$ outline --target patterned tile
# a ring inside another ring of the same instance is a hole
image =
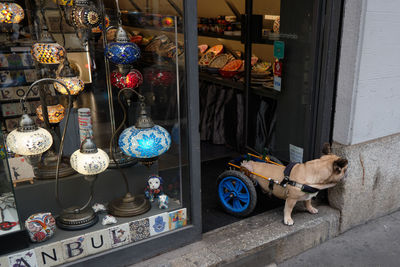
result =
[[[0,260],[0,267],[9,267],[9,264],[8,257],[1,257]]]
[[[59,265],[65,262],[64,260],[61,242],[55,242],[50,244],[35,248],[35,252],[38,264],[38,266],[42,267],[43,266],[54,266]]]
[[[129,223],[130,232],[131,236],[131,241],[134,242],[142,240],[150,237],[150,226],[149,219],[147,218],[144,219],[135,221]]]
[[[8,256],[9,264],[9,266],[23,266],[38,267],[38,266],[35,253],[33,249],[24,251],[11,255]]]
[[[111,242],[108,229],[98,231],[89,233],[85,235],[85,239],[87,252],[87,255],[95,254],[111,248]]]
[[[80,258],[85,257],[87,254],[86,244],[84,235],[80,235],[82,236],[77,236],[72,238],[61,241],[62,248],[64,261],[66,262],[73,261]]]
[[[169,229],[171,230],[176,229],[181,227],[186,226],[187,222],[187,215],[186,208],[178,210],[174,211],[173,211],[168,214],[169,216]]]
[[[110,240],[111,240],[111,247],[113,248],[121,246],[126,244],[131,243],[130,236],[129,224],[127,223],[120,225],[114,227],[108,228]]]
[[[149,218],[150,228],[150,235],[152,236],[163,233],[164,232],[169,231],[169,224],[168,226],[169,218],[168,213],[160,213],[162,214],[155,215]]]

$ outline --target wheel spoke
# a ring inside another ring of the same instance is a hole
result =
[[[231,181],[227,181],[224,183],[224,187],[228,189],[228,190],[232,192],[233,190],[234,192],[234,186],[233,186]]]
[[[239,193],[238,195],[238,199],[243,202],[246,203],[249,201],[249,197],[248,194],[243,193]]]
[[[226,193],[224,193],[223,197],[225,201],[229,201],[230,197],[230,194],[232,193],[228,192]]]
[[[238,199],[234,199],[233,202],[233,207],[236,209],[241,209],[242,207],[239,200]]]
[[[235,188],[236,192],[239,193],[240,193],[243,188],[243,184],[241,182],[237,182]]]

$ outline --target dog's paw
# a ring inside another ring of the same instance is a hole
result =
[[[312,214],[317,214],[318,213],[318,209],[317,209],[313,207],[309,207],[311,208],[307,208],[308,212],[310,212]]]
[[[284,224],[290,226],[294,224],[294,222],[292,218],[284,218]]]

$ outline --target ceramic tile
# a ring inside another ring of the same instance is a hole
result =
[[[129,225],[128,223],[124,223],[126,224],[119,225],[108,229],[111,245],[112,248],[121,246],[127,244],[131,242],[130,237]]]
[[[150,234],[151,236],[155,235],[160,234],[169,230],[169,224],[168,226],[169,218],[168,213],[160,213],[162,214],[155,215],[149,218],[150,228]]]
[[[95,254],[111,248],[111,242],[108,229],[98,231],[89,233],[85,235],[85,239],[87,252],[87,255]]]
[[[8,260],[8,258],[6,257],[1,257],[0,260],[0,267],[9,267]]]
[[[23,266],[38,267],[38,266],[35,253],[33,249],[24,251],[11,255],[8,256],[9,264],[9,266]]]
[[[85,241],[85,237],[86,236],[82,235],[81,236],[77,236],[72,238],[61,241],[61,244],[63,253],[63,257],[65,262],[73,261],[80,258],[85,257],[87,254],[87,250]]]
[[[134,242],[142,240],[150,237],[150,225],[149,220],[150,219],[146,218],[144,219],[143,219],[135,221],[129,223],[130,232],[131,236],[131,241]]]
[[[169,216],[169,229],[171,230],[179,228],[185,226],[187,223],[187,215],[186,208],[178,210],[174,211],[173,211],[168,214]]]
[[[55,266],[64,263],[64,259],[63,254],[61,242],[55,242],[50,244],[35,248],[35,252],[38,264],[38,266],[42,267],[43,266]]]

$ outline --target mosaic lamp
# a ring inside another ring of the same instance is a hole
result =
[[[46,130],[40,127],[36,126],[32,118],[27,114],[23,114],[19,124],[18,128],[14,130],[7,135],[6,143],[9,149],[16,154],[24,156],[31,165],[34,166],[38,163],[38,160],[40,160],[41,154],[45,152],[50,148],[53,143],[53,139],[50,133]]]
[[[97,175],[106,170],[109,164],[109,157],[102,149],[98,149],[92,138],[87,138],[82,143],[80,149],[76,151],[71,155],[70,162],[73,169],[84,176],[85,180],[90,181],[90,196],[86,204],[81,207],[70,207],[63,210],[56,220],[59,227],[69,230],[75,230],[87,228],[98,222],[98,216],[93,210],[90,205],[93,198],[93,189],[94,183],[97,178]]]
[[[46,25],[43,25],[42,30],[41,36],[38,42],[34,44],[31,49],[31,54],[35,61],[42,64],[59,64],[65,59],[66,53],[65,49],[54,40],[50,34]]]
[[[75,27],[78,28],[92,28],[97,27],[100,23],[102,19],[101,13],[93,6],[92,6],[88,0],[75,0],[69,16],[70,23]]]
[[[84,82],[79,78],[71,67],[69,61],[65,59],[63,68],[61,70],[59,74],[59,77],[57,77],[57,80],[60,81],[65,84],[71,95],[77,95],[82,91],[84,90]],[[54,83],[54,86],[56,90],[60,93],[64,95],[67,95],[68,93],[65,87],[58,83]]]
[[[62,121],[64,117],[65,113],[65,109],[63,105],[59,104],[56,105],[48,106],[47,107],[48,116],[49,120],[49,123],[54,124],[56,124]],[[39,105],[36,110],[36,113],[38,117],[41,121],[44,121],[42,107],[42,105]]]
[[[169,149],[171,144],[171,137],[168,131],[162,127],[154,124],[152,120],[147,114],[143,101],[141,104],[140,114],[136,124],[124,130],[119,137],[118,144],[123,153],[134,158],[136,158],[145,165],[151,165],[158,157]]]
[[[114,70],[111,74],[111,84],[119,89],[128,88],[135,88],[139,86],[143,83],[143,77],[141,73],[137,70],[136,69],[132,69],[125,75],[118,70]]]
[[[134,43],[130,42],[127,32],[123,29],[121,25],[119,25],[117,32],[115,41],[107,45],[105,49],[105,55],[111,62],[116,64],[121,65],[131,64],[135,62],[140,58],[141,54],[140,48]]]
[[[0,23],[13,24],[17,24],[21,22],[24,18],[24,11],[22,7],[18,4],[11,0],[9,0],[3,1],[4,2],[0,2]]]
[[[91,138],[87,138],[82,143],[81,148],[75,151],[71,156],[70,161],[72,168],[82,175],[96,175],[106,170],[109,164],[109,158],[106,152],[105,153],[102,149],[98,149],[95,144]]]

